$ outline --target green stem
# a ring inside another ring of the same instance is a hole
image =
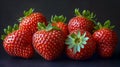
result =
[[[75,15],[77,16],[81,16],[80,12],[78,8],[76,8],[75,11]]]

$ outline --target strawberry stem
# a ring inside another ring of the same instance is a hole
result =
[[[60,30],[58,27],[54,26],[51,25],[53,24],[49,23],[46,27],[44,23],[39,22],[38,25],[38,30],[44,30],[48,31],[55,30]]]
[[[67,18],[62,15],[58,16],[56,14],[55,16],[51,16],[51,22],[55,23],[58,22],[63,22],[63,23],[67,20],[65,19]]]
[[[90,10],[83,10],[81,13],[77,7],[75,10],[75,15],[78,16],[82,16],[94,22],[95,24],[96,18],[96,14],[93,14],[95,13],[88,11]]]
[[[73,52],[76,53],[76,52],[80,52],[81,48],[83,48],[85,47],[83,46],[87,44],[87,40],[90,38],[86,37],[86,33],[82,34],[81,35],[80,31],[78,31],[77,34],[73,33],[72,34],[67,37],[69,38],[67,38],[65,43],[67,44],[69,49],[73,48]]]
[[[25,11],[23,12],[24,16],[27,16],[31,14],[31,12],[32,14],[34,10],[35,9],[31,8],[27,11]]]
[[[24,17],[28,16],[34,12],[34,10],[35,9],[31,8],[27,11],[24,11],[23,14],[24,16],[19,18],[18,21],[21,22]]]
[[[111,21],[109,20],[107,20],[103,23],[105,24],[101,24],[99,21],[97,24],[94,28],[96,30],[102,29],[103,28],[107,28],[112,30],[115,26],[116,25],[111,25]]]
[[[4,40],[5,37],[9,34],[16,30],[18,30],[19,26],[18,28],[18,24],[14,24],[13,27],[9,25],[8,26],[8,27],[4,29],[4,33],[6,34],[1,35],[1,39]]]
[[[38,23],[38,30],[41,30],[46,28],[45,24],[43,23]]]
[[[80,8],[76,8],[75,11],[75,15],[77,16],[81,16],[79,9]]]

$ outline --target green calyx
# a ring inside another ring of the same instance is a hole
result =
[[[95,13],[88,11],[90,10],[83,10],[82,12],[78,11],[80,10],[76,8],[75,11],[75,15],[78,16],[82,16],[94,22],[96,21],[96,14],[93,14]]]
[[[86,37],[86,32],[83,34],[79,33],[81,32],[79,30],[77,34],[72,33],[71,36],[70,34],[66,40],[65,44],[67,44],[69,49],[73,48],[73,52],[76,53],[76,52],[80,52],[81,48],[83,48],[85,47],[83,46],[87,44],[87,40],[90,38]]]
[[[39,21],[38,26],[38,30],[44,30],[48,31],[55,30],[60,30],[58,27],[54,26],[53,27],[51,23],[50,22],[47,26],[43,23],[40,23]]]
[[[103,25],[99,22],[97,24],[94,28],[96,30],[98,30],[102,28],[107,28],[112,30],[115,26],[116,25],[111,25],[111,21],[110,20],[106,20]]]
[[[18,24],[14,24],[14,26],[13,27],[9,25],[8,27],[4,29],[4,33],[6,34],[1,35],[1,39],[4,40],[5,37],[9,34],[16,30],[18,30],[19,26],[18,28]]]
[[[55,23],[56,22],[65,22],[66,21],[66,17],[65,17],[62,15],[59,16],[55,15],[56,16],[51,16],[51,22]]]
[[[32,8],[31,7],[28,11],[24,11],[23,13],[24,17],[20,17],[18,21],[20,21],[25,17],[33,13],[34,9]]]

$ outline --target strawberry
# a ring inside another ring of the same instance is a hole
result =
[[[42,13],[36,12],[32,12],[35,10],[31,8],[32,9],[27,10],[29,11],[24,11],[24,17],[20,18],[20,23],[19,28],[22,29],[26,28],[30,30],[32,33],[32,34],[36,32],[37,30],[37,24],[38,22],[42,22],[46,24],[47,25],[46,19],[44,15]]]
[[[92,33],[87,32],[89,31],[79,30],[75,30],[71,32],[70,31],[70,35],[69,33],[67,40],[66,38],[66,42],[65,42],[67,46],[66,47],[66,55],[70,58],[76,60],[84,60],[88,59],[94,54],[96,47],[96,43],[93,38],[91,34]]]
[[[104,25],[103,25],[99,22],[98,21],[97,26],[95,26],[96,31],[93,33],[94,40],[97,42],[97,46],[99,55],[104,58],[108,58],[111,57],[114,52],[116,46],[118,41],[117,35],[115,31],[113,31],[113,28],[116,26],[112,25],[114,26],[110,26],[110,20],[109,20],[105,21]]]
[[[76,17],[71,18],[68,24],[68,28],[69,32],[73,31],[77,29],[82,29],[89,32],[93,32],[92,31],[94,28],[95,23],[94,25],[96,15],[92,12],[91,12],[88,10],[83,10],[81,14],[79,10],[80,9],[75,9],[75,13]]]
[[[62,15],[59,16],[55,15],[56,16],[52,16],[51,19],[52,25],[57,27],[60,28],[63,33],[64,33],[65,37],[66,39],[68,34],[69,34],[68,29],[68,28],[67,24],[63,23],[66,21],[66,17],[65,17]]]
[[[46,27],[45,24],[42,23],[38,23],[38,27],[39,31],[38,30],[35,34],[34,32],[33,39],[33,45],[35,49],[38,53],[39,54],[45,59],[51,61],[49,60],[54,60],[58,58],[63,52],[65,46],[64,43],[65,40],[63,32],[58,28],[54,26],[51,25],[53,24],[48,24]]]
[[[5,34],[1,36],[1,38],[3,41],[3,45],[5,50],[9,55],[18,57],[27,58],[31,58],[33,56],[34,52],[34,50],[32,44],[32,37],[28,30],[24,29],[22,29],[18,30],[18,26],[16,23],[13,28],[10,26],[9,25],[7,29],[4,29]]]

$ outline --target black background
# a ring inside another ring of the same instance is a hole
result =
[[[108,19],[110,19],[112,23],[112,24],[116,25],[115,31],[116,31],[118,35],[118,39],[120,36],[120,1],[118,0],[1,0],[0,3],[0,35],[3,34],[3,28],[7,27],[7,25],[13,25],[14,23],[18,23],[17,19],[21,16],[23,16],[23,11],[26,10],[27,10],[32,7],[33,8],[35,8],[35,11],[39,11],[43,13],[47,18],[48,22],[50,19],[51,15],[60,15],[62,14],[67,17],[67,22],[70,21],[68,20],[74,16],[74,12],[73,12],[75,8],[79,8],[80,10],[87,9],[96,13],[97,17],[99,21],[103,22]],[[77,61],[71,60],[67,58],[64,56],[59,59],[55,61],[50,62],[46,61],[40,57],[40,56],[36,54],[32,59],[28,59],[14,58],[9,56],[4,50],[2,45],[2,41],[0,39],[0,67],[24,67],[22,66],[28,67],[26,66],[33,67],[39,67],[37,66],[44,67],[42,66],[49,67],[57,66],[61,67],[64,66],[64,67],[68,66],[69,67],[89,67],[87,66],[94,67],[120,67],[120,42],[118,43],[117,48],[112,58],[108,59],[104,59],[100,58],[95,54],[91,59],[84,61]]]

